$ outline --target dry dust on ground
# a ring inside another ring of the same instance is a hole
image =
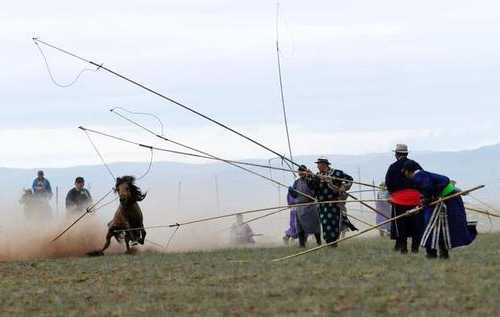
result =
[[[0,245],[0,261],[10,261],[40,259],[54,258],[76,256],[85,256],[88,252],[96,250],[103,246],[106,233],[106,226],[98,216],[89,214],[56,241],[52,241],[55,237],[71,224],[78,217],[65,217],[61,219],[51,219],[51,221],[29,221],[3,229],[1,233],[3,242]],[[106,253],[117,253],[124,252],[125,246],[114,241]],[[142,250],[155,250],[154,245],[144,247]]]

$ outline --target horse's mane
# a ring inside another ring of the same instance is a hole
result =
[[[147,193],[142,193],[141,189],[137,186],[135,184],[135,177],[133,176],[122,176],[124,177],[119,177],[117,178],[114,191],[117,192],[118,186],[125,183],[128,183],[131,196],[132,201],[141,201],[146,197]]]

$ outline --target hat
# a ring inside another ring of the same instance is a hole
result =
[[[328,159],[329,158],[324,157],[320,157],[320,159],[319,157],[315,163],[318,164],[323,163],[329,165],[331,164]]]
[[[305,165],[301,165],[298,167],[298,171],[307,171],[307,166]]]
[[[416,172],[414,171],[416,171],[420,169],[420,168],[419,164],[416,161],[412,160],[408,160],[403,164],[402,171]]]
[[[405,144],[397,144],[395,149],[394,152],[396,153],[407,154],[409,153],[408,148],[409,147]]]

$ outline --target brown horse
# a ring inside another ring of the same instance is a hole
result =
[[[143,215],[138,203],[147,196],[141,192],[140,188],[135,185],[135,178],[132,176],[124,176],[116,180],[115,191],[119,196],[120,204],[111,222],[108,223],[108,230],[105,244],[101,250],[95,251],[88,254],[92,256],[104,255],[104,251],[109,247],[113,237],[119,242],[125,241],[126,249],[126,253],[131,253],[131,245],[144,244],[146,232],[143,228]]]

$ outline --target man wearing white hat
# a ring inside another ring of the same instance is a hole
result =
[[[403,176],[402,170],[403,166],[408,159],[408,146],[405,144],[397,144],[394,151],[396,160],[388,169],[385,180],[386,187],[390,195],[390,199],[392,206],[392,216],[398,216],[415,207],[420,204],[420,194],[415,188],[413,183]],[[408,252],[407,243],[408,238],[412,239],[411,249],[413,253],[418,253],[420,241],[423,231],[424,225],[423,216],[419,213],[411,216],[401,218],[391,224],[391,239],[396,240],[395,250],[399,250],[403,254]]]

